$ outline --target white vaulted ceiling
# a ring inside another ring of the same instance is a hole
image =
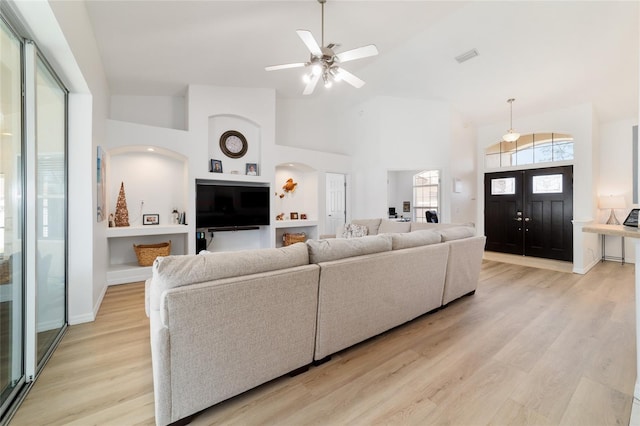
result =
[[[361,90],[344,85],[326,90],[320,86],[311,97],[353,102],[375,95],[384,95],[447,101],[468,120],[480,126],[508,118],[507,98],[515,96],[514,116],[532,114],[592,101],[602,121],[638,117],[639,2],[596,1],[592,2],[564,1],[362,1],[328,0],[325,6],[325,43],[335,42],[341,45],[336,52],[376,43],[380,55],[352,62],[344,66],[367,83]],[[308,29],[320,40],[320,6],[316,0],[277,1],[134,1],[88,0],[87,5],[112,95],[182,95],[188,84],[243,87],[275,88],[278,98],[303,98],[302,69],[265,72],[264,66],[308,60],[308,52],[296,34],[295,29]],[[479,56],[462,64],[455,62],[455,56],[474,48],[478,50]]]

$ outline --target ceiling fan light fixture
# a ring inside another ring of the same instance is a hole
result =
[[[510,104],[510,127],[506,134],[502,137],[505,142],[514,142],[518,140],[520,136],[520,133],[514,131],[513,128],[512,117],[513,105],[512,105],[515,100],[514,98],[511,98],[506,101]]]
[[[313,63],[315,64],[311,65],[311,74],[315,76],[320,74],[322,70],[322,66],[318,63]]]

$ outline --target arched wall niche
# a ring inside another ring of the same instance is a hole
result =
[[[228,114],[219,114],[208,117],[208,150],[210,159],[220,160],[222,163],[223,173],[245,174],[247,166],[247,164],[253,163],[258,165],[258,173],[261,174],[261,166],[260,162],[261,154],[261,127],[253,121],[243,116]],[[227,157],[222,151],[220,147],[220,138],[222,134],[230,130],[234,130],[239,132],[246,138],[248,147],[246,154],[242,157],[237,159]]]
[[[305,214],[308,220],[318,220],[318,198],[319,184],[318,171],[314,168],[306,164],[298,162],[286,162],[277,165],[275,171],[274,204],[275,215],[284,213],[285,219],[289,219],[292,212],[300,214]],[[287,193],[283,188],[290,178],[296,185],[295,190]]]
[[[171,225],[171,212],[175,209],[181,212],[185,211],[188,205],[187,196],[188,159],[184,155],[165,148],[149,145],[137,145],[120,147],[109,150],[106,168],[106,173],[108,185],[107,198],[107,213],[114,213],[121,184],[124,184],[130,226],[142,226],[142,214],[158,214],[160,219],[159,225]]]

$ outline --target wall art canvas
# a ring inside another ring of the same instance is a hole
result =
[[[108,216],[106,210],[106,164],[105,153],[101,146],[97,146],[97,176],[96,180],[97,188],[96,186],[97,202],[97,222],[102,222]]]

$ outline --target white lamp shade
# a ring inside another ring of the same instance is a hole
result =
[[[623,196],[600,196],[599,199],[599,209],[621,209],[626,207],[625,200]]]
[[[513,131],[513,129],[511,129],[503,136],[503,140],[506,142],[514,142],[519,139],[520,135],[519,133]]]

